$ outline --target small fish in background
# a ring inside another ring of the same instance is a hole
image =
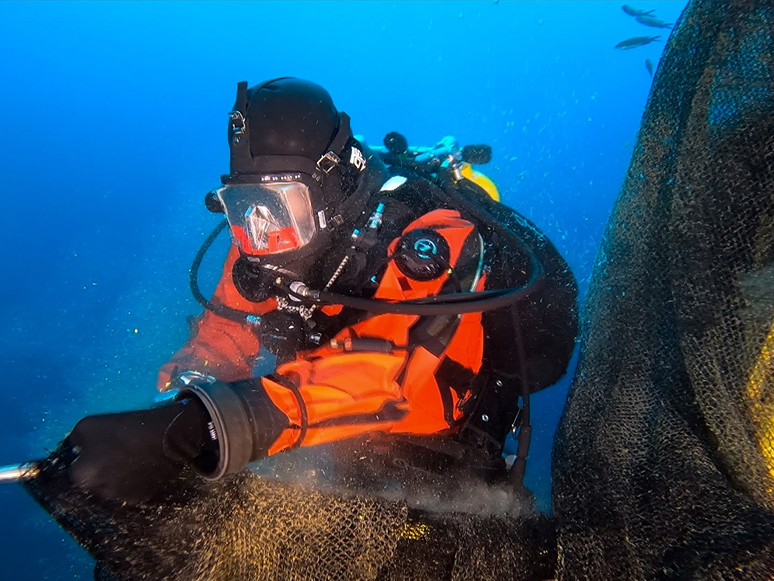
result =
[[[649,44],[655,41],[661,37],[657,36],[649,37],[644,36],[642,37],[633,37],[622,41],[615,45],[616,49],[626,50],[631,49]]]
[[[645,67],[649,73],[652,78],[653,76],[653,71],[654,69],[652,61],[650,59],[646,59],[645,62]]]
[[[665,28],[669,29],[672,28],[673,24],[662,21],[654,17],[645,15],[635,17],[637,22],[650,27],[661,28]]]
[[[651,15],[655,10],[644,11],[636,9],[628,5],[624,4],[621,9],[627,14],[634,17]]]

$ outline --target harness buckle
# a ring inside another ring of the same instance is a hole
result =
[[[327,151],[317,162],[317,167],[326,174],[329,174],[341,161],[339,157],[332,151]]]

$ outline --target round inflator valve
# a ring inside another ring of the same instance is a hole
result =
[[[448,243],[442,235],[434,229],[422,228],[409,232],[399,240],[394,253],[393,258],[397,267],[407,278],[422,282],[428,281],[438,278],[449,268],[450,252]]]
[[[249,301],[258,303],[266,300],[272,295],[273,287],[273,278],[271,273],[265,271],[253,264],[245,257],[241,255],[235,262],[232,268],[232,280],[235,287],[240,294]]]

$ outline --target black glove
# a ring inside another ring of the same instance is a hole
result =
[[[69,468],[70,479],[76,485],[105,499],[135,503],[148,501],[167,483],[178,475],[185,464],[210,453],[207,449],[207,424],[209,417],[203,405],[197,400],[187,400],[152,409],[91,416],[79,421],[64,442],[64,446],[72,448],[77,456]]]

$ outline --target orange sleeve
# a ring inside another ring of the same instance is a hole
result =
[[[262,378],[262,384],[272,402],[287,416],[289,425],[267,451],[272,454],[299,445],[310,446],[373,432],[432,434],[455,427],[463,416],[462,406],[470,379],[480,368],[483,355],[483,332],[480,312],[460,316],[453,315],[448,318],[452,331],[441,339],[433,337],[423,343],[412,330],[423,324],[431,324],[440,318],[393,314],[377,315],[340,331],[331,342],[311,351],[299,353],[295,360],[279,366],[273,376]],[[444,292],[448,272],[431,281],[420,282],[407,279],[391,260],[380,282],[375,296],[382,299],[409,299],[422,298]],[[403,234],[415,228],[431,228],[441,233],[449,243],[451,254],[450,264],[454,266],[467,237],[478,234],[470,223],[460,218],[457,212],[437,209],[409,225]],[[468,382],[453,386],[435,377],[439,367],[448,359],[468,370]],[[484,288],[482,278],[476,289]],[[392,347],[379,350],[379,345]]]
[[[193,370],[210,375],[221,381],[228,382],[250,378],[260,347],[258,337],[249,323],[243,323],[227,319],[207,310],[195,322],[188,340],[159,371],[157,388],[162,392],[169,386],[169,382],[178,372]],[[276,302],[272,299],[259,303],[251,302],[241,296],[233,284],[231,273],[233,265],[239,255],[238,247],[232,245],[228,253],[218,285],[211,302],[254,314],[261,315],[275,308]]]

